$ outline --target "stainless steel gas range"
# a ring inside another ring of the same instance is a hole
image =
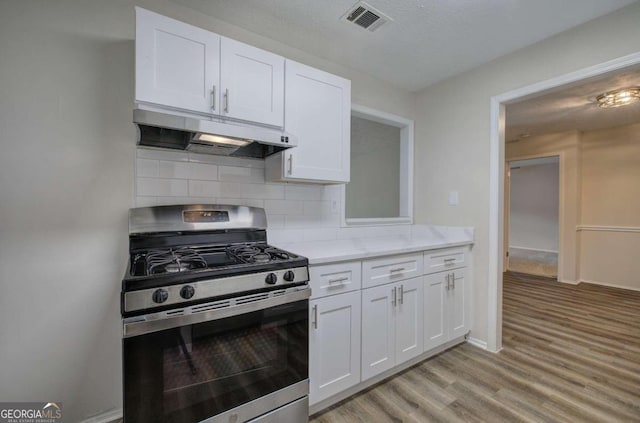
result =
[[[124,417],[125,423],[150,422],[192,423],[197,422],[308,422],[308,299],[310,295],[307,258],[267,245],[265,212],[259,208],[219,205],[185,205],[152,207],[131,209],[129,219],[130,260],[122,285]]]

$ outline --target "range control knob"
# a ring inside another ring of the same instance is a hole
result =
[[[288,272],[287,270],[283,276],[284,280],[290,282],[294,281],[295,277],[295,275],[293,271],[289,270]]]
[[[186,285],[181,288],[180,292],[180,296],[184,299],[190,299],[194,296],[195,292],[195,290],[193,286],[190,285]]]
[[[168,292],[164,289],[158,289],[154,291],[152,295],[152,299],[154,302],[159,304],[165,302],[168,298]]]
[[[276,284],[277,280],[277,275],[273,273],[269,273],[266,277],[265,279],[265,283],[273,285],[274,284]]]

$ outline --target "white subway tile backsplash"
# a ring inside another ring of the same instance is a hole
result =
[[[213,164],[193,162],[188,163],[189,169],[189,179],[202,180],[206,180],[211,181],[218,180],[218,166]]]
[[[331,214],[330,202],[326,201],[304,201],[303,204],[303,211],[304,215],[311,216],[325,216]]]
[[[137,196],[136,199],[136,207],[149,207],[157,205],[157,197],[151,196]]]
[[[192,153],[188,153],[188,160],[192,162],[206,163],[219,165],[234,166],[238,167],[265,168],[264,160],[260,159],[241,158],[237,157],[222,156],[202,154]]]
[[[310,185],[292,184],[287,184],[285,187],[285,199],[290,200],[314,200],[318,201],[323,199],[323,195],[325,190],[325,187],[321,185],[317,186]]]
[[[190,163],[186,162],[176,161],[158,161],[158,175],[160,178],[183,179],[190,179]]]
[[[137,158],[150,159],[160,160],[183,161],[189,161],[189,154],[183,151],[158,149],[150,148],[137,148]]]
[[[159,162],[156,160],[137,158],[136,161],[136,177],[158,177],[159,167]]]
[[[221,192],[220,183],[216,181],[188,180],[188,195],[195,197],[219,197]]]
[[[138,196],[165,196],[169,197],[188,196],[188,187],[187,180],[154,178],[148,178],[138,177],[136,183],[136,192]]]
[[[255,207],[264,208],[264,200],[258,199],[252,199],[230,198],[218,198],[218,203],[221,204],[237,205]]]
[[[226,182],[235,182],[258,183],[265,183],[265,173],[263,168],[240,167],[234,166],[219,166],[218,175],[218,180]]]
[[[265,209],[268,215],[302,215],[304,210],[303,203],[299,201],[285,200],[265,200]]]
[[[185,204],[216,204],[216,199],[209,197],[195,197],[191,196],[185,197],[157,197],[157,205],[162,205]]]
[[[227,182],[220,182],[220,196],[227,198],[244,198],[267,199],[280,199],[284,198],[284,187],[280,184],[254,184]]]
[[[336,228],[340,226],[340,220],[338,215],[328,216],[317,216],[295,215],[285,215],[285,227],[290,228],[308,228],[321,227],[323,228],[332,227]]]
[[[336,240],[336,234],[337,228],[315,228],[313,229],[303,229],[303,237],[304,241],[317,241]]]
[[[270,230],[273,229],[283,229],[285,226],[285,219],[286,217],[282,215],[268,215],[267,218],[267,225]]]

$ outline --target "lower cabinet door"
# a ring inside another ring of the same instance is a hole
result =
[[[442,272],[424,276],[424,351],[427,351],[448,341],[448,332],[447,323],[449,319],[447,313],[447,309],[448,291],[447,286],[448,278],[450,273]]]
[[[397,290],[396,313],[396,327],[395,364],[397,365],[417,356],[423,352],[423,278],[419,277],[399,282],[395,285]]]
[[[451,288],[449,291],[448,305],[449,331],[449,339],[453,339],[464,335],[469,331],[470,321],[469,323],[468,303],[470,300],[470,285],[466,273],[466,268],[450,271]]]
[[[360,382],[361,298],[361,292],[357,291],[318,299],[310,301],[309,363],[310,387],[310,403],[315,404]]]
[[[362,290],[362,377],[363,381],[392,368],[395,364],[395,317],[394,304],[397,299],[396,284],[389,284]]]

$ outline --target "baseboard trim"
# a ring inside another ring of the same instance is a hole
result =
[[[558,279],[558,283],[559,282],[571,285],[578,285],[581,281]]]
[[[640,287],[631,287],[622,285],[607,283],[596,281],[580,279],[580,283],[584,283],[588,284],[597,285],[614,288],[635,291],[640,291]]]
[[[558,254],[559,252],[558,250],[554,250],[542,249],[525,247],[517,246],[509,246],[510,251],[512,249],[538,252],[549,253]]]
[[[468,338],[467,339],[467,343],[468,343],[478,348],[485,350],[487,350],[487,342],[476,338],[470,337]]]
[[[81,421],[81,423],[111,423],[115,421],[123,418],[123,409],[115,409],[99,414]]]

